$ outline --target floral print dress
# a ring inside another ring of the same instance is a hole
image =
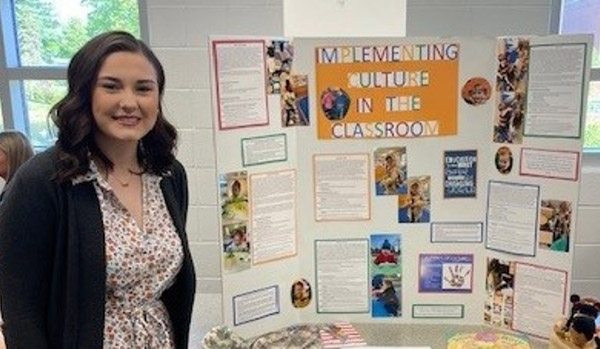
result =
[[[171,323],[165,306],[160,299],[163,292],[172,285],[183,263],[183,251],[181,242],[171,217],[167,209],[160,185],[162,177],[146,173],[142,174],[142,190],[143,226],[141,230],[133,217],[117,197],[107,181],[100,175],[95,164],[91,160],[90,171],[85,175],[75,179],[74,183],[92,181],[99,201],[104,224],[106,259],[106,296],[104,334],[104,348],[116,349],[127,348],[159,349],[175,347]]]

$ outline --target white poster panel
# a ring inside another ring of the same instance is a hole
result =
[[[253,263],[257,264],[295,255],[297,251],[296,234],[296,172],[292,170],[254,174],[250,176],[251,200],[251,233],[253,244],[252,252],[253,256]]]
[[[213,42],[214,67],[215,71],[218,125],[220,130],[265,125],[269,124],[267,101],[267,95],[265,71],[265,40],[238,40],[218,41]]]
[[[368,313],[370,298],[368,277],[369,273],[369,241],[365,239],[345,239],[343,240],[315,240],[315,252],[317,291],[317,313]]]
[[[486,248],[520,255],[535,256],[537,241],[537,234],[539,210],[539,186],[495,181],[490,181],[488,189],[487,228]]]
[[[567,286],[567,272],[534,265],[517,262],[516,266],[515,281],[513,325],[513,329],[525,333],[544,338],[548,338],[550,334],[553,325],[559,317],[563,315],[565,309]]]
[[[315,217],[316,221],[337,220],[370,220],[370,187],[369,154],[320,154],[314,156],[315,210]]]
[[[529,78],[529,84],[527,100],[527,115],[525,119],[525,136],[548,136],[574,138],[579,138],[581,131],[581,127],[585,69],[586,45],[581,43],[532,45],[530,49]]]

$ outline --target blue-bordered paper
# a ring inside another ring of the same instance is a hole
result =
[[[233,313],[234,325],[236,326],[255,321],[273,315],[280,313],[280,304],[279,287],[275,285],[268,287],[259,289],[238,295],[234,296],[232,300],[233,306]]]

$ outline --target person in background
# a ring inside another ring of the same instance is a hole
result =
[[[164,71],[156,56],[144,43],[126,32],[108,32],[91,39],[72,58],[67,71],[68,94],[51,109],[50,114],[58,129],[58,139],[54,146],[32,158],[10,181],[0,208],[0,296],[5,324],[4,333],[8,348],[188,348],[189,330],[195,290],[195,274],[185,231],[188,202],[187,180],[184,168],[174,157],[177,131],[165,118],[161,102],[165,86]]]
[[[28,139],[19,131],[5,131],[0,133],[0,176],[5,180],[5,189],[19,167],[33,156],[33,149]],[[0,196],[0,202],[4,194],[4,189]]]
[[[33,156],[33,149],[29,141],[21,132],[17,131],[9,130],[0,133],[0,177],[6,182],[0,195],[0,203],[4,195],[4,190],[20,166]],[[0,349],[6,348],[5,347],[4,339],[0,328]],[[0,324],[2,324],[2,318],[0,315]]]

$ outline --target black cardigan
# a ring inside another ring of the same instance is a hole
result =
[[[36,349],[41,348],[103,348],[103,338],[106,282],[104,233],[101,212],[92,181],[74,185],[70,183],[58,184],[52,179],[57,161],[57,152],[55,148],[50,148],[24,164],[10,182],[0,207],[0,296],[5,338],[8,348]],[[185,171],[182,165],[176,161],[169,176],[162,178],[161,187],[167,206],[183,245],[184,257],[183,265],[174,283],[161,297],[168,311],[173,326],[176,348],[187,349],[190,323],[195,291],[195,274],[185,231],[185,223],[187,211],[187,183]]]

